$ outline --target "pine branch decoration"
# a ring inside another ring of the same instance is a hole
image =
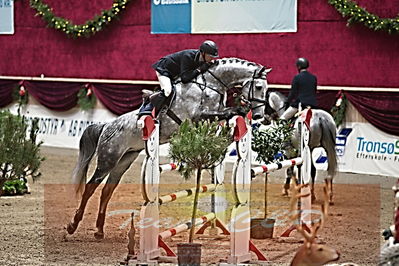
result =
[[[88,110],[94,108],[96,103],[96,98],[92,91],[91,85],[87,84],[83,86],[82,87],[77,94],[78,100],[78,104],[82,110]]]
[[[335,7],[336,10],[344,17],[348,17],[347,23],[347,27],[355,23],[359,23],[363,24],[367,27],[375,31],[384,31],[390,34],[395,34],[399,32],[399,15],[394,18],[381,18],[378,16],[367,11],[366,9],[359,6],[353,1],[349,0],[328,0],[328,3]]]
[[[72,23],[71,21],[64,18],[58,17],[54,15],[52,8],[51,8],[40,0],[30,0],[30,6],[37,11],[36,15],[40,16],[47,24],[47,26],[56,29],[65,33],[69,37],[75,38],[86,37],[90,37],[99,32],[114,19],[117,18],[120,12],[125,9],[127,4],[131,0],[114,0],[113,3],[112,8],[107,10],[103,10],[100,15],[96,15],[93,19],[89,20],[84,24],[77,25]]]
[[[335,123],[337,127],[341,125],[345,117],[347,104],[347,100],[346,96],[342,93],[340,97],[338,98],[336,103],[330,111],[334,119]]]

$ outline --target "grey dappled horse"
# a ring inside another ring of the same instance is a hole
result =
[[[333,192],[332,181],[337,169],[337,160],[335,148],[336,140],[336,126],[333,117],[326,111],[319,109],[312,109],[312,118],[310,124],[310,135],[309,146],[311,153],[315,147],[323,147],[327,153],[328,165],[327,172],[328,170],[328,175],[326,179],[330,188],[330,204],[333,204],[332,197],[333,199]],[[279,92],[268,92],[265,109],[265,122],[269,123],[273,120],[278,118],[285,112],[285,103],[288,98]],[[296,119],[295,123],[293,137],[291,142],[294,147],[298,147],[299,136],[298,127],[298,122]],[[311,189],[312,193],[312,199],[315,199],[314,192],[314,184],[316,173],[316,169],[312,159],[311,161],[311,169],[312,185]],[[287,189],[289,188],[290,180],[293,172],[292,169],[287,169],[287,181],[284,187],[284,193],[288,193]]]
[[[78,162],[73,173],[73,184],[76,184],[76,192],[83,192],[80,204],[72,220],[67,227],[68,234],[73,234],[82,218],[87,202],[103,179],[109,176],[102,191],[99,210],[96,224],[97,230],[94,235],[97,239],[101,239],[105,236],[103,230],[107,205],[122,176],[144,148],[144,142],[142,138],[142,130],[137,128],[138,110],[136,110],[125,114],[108,123],[91,125],[83,132],[80,142]],[[200,75],[190,83],[186,84],[179,83],[175,84],[176,97],[170,108],[181,120],[189,119],[198,120],[207,115],[217,113],[223,113],[225,109],[224,100],[228,89],[237,86],[242,86],[242,98],[249,103],[252,110],[254,119],[263,117],[267,86],[266,74],[271,70],[252,62],[235,58],[217,59],[207,72]],[[167,115],[161,112],[158,118],[160,122],[160,143],[166,143],[174,131],[178,129],[179,125]],[[97,152],[97,166],[93,175],[86,185],[86,177],[90,161]]]

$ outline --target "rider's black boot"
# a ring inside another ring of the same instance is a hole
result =
[[[139,116],[146,115],[152,115],[152,112],[155,107],[155,116],[156,118],[160,111],[165,107],[168,97],[165,96],[163,92],[159,92],[154,94],[149,97],[148,101],[145,102],[140,109],[139,114]]]

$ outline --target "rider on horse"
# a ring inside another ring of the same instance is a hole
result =
[[[172,92],[173,84],[179,77],[184,84],[189,82],[200,74],[208,70],[211,64],[211,61],[218,56],[218,48],[215,42],[207,40],[201,44],[199,49],[192,49],[184,50],[171,54],[167,55],[152,65],[156,72],[157,77],[159,81],[161,89],[161,93],[155,95],[150,99],[150,103],[144,104],[140,110],[140,114],[150,114],[154,106],[157,112],[163,108]]]
[[[309,61],[304,58],[298,58],[296,62],[296,66],[299,72],[293,79],[291,85],[291,89],[286,103],[285,103],[288,107],[285,112],[281,115],[280,119],[288,120],[294,116],[298,111],[299,104],[300,102],[303,108],[309,107],[313,108],[317,108],[316,92],[317,88],[317,77],[306,70],[309,66]]]

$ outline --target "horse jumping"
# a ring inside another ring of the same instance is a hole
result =
[[[95,238],[100,239],[104,238],[104,225],[107,206],[113,192],[119,183],[122,176],[144,148],[144,143],[141,138],[141,129],[137,128],[138,114],[138,109],[125,114],[108,123],[91,125],[84,131],[80,140],[79,155],[77,163],[73,173],[72,181],[76,186],[76,191],[79,195],[83,191],[82,197],[78,208],[71,221],[67,226],[67,231],[70,235],[74,233],[83,217],[84,211],[88,201],[103,180],[108,177],[105,185],[102,191],[99,210],[96,224],[97,230],[94,234]],[[266,74],[272,70],[258,64],[237,58],[218,59],[208,70],[190,83],[186,84],[179,83],[175,85],[175,100],[168,109],[174,113],[182,120],[188,119],[199,120],[205,115],[212,113],[227,111],[224,103],[227,90],[238,85],[242,87],[241,93],[245,101],[249,102],[254,118],[260,118],[264,116],[264,109],[267,87]],[[160,122],[160,143],[166,143],[173,132],[177,130],[179,126],[176,122],[164,113],[160,113],[158,118]],[[97,154],[97,166],[93,175],[86,185],[87,172],[90,162],[95,154]]]

